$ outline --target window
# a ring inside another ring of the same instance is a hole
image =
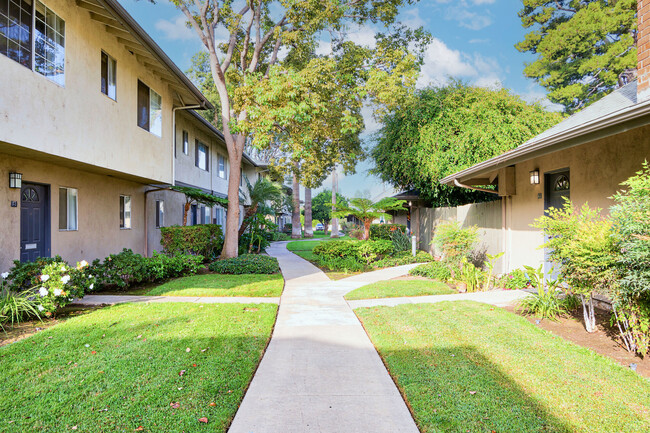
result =
[[[138,80],[138,93],[137,98],[138,102],[138,116],[137,121],[139,126],[144,129],[161,138],[162,130],[162,103],[161,96],[151,89],[145,84]]]
[[[160,200],[156,201],[156,228],[164,227],[164,201]]]
[[[59,230],[65,230],[74,231],[78,229],[78,193],[77,189],[61,187],[59,190]]]
[[[225,179],[227,178],[227,169],[225,159],[222,155],[218,155],[218,176]]]
[[[197,217],[198,213],[198,207],[196,204],[192,204],[191,207],[190,221],[190,225],[197,225],[198,223]]]
[[[209,171],[208,160],[208,153],[207,146],[196,139],[195,144],[195,148],[196,152],[195,159],[196,159],[195,164],[197,167],[203,170]]]
[[[200,211],[200,218],[199,223],[202,224],[208,224],[210,223],[211,213],[211,209],[208,207],[202,205],[199,209]]]
[[[116,61],[102,50],[101,55],[101,92],[110,98],[116,101]]]
[[[182,141],[183,139],[182,147],[183,145],[182,149],[184,154],[187,155],[189,154],[189,136],[187,131],[182,131]]]
[[[65,47],[65,22],[51,10],[38,0],[34,3],[30,0],[0,0],[0,53],[43,75],[52,81],[62,86],[64,85]]]
[[[224,217],[225,215],[224,208],[223,208],[219,206],[215,207],[215,214],[214,223],[220,225],[224,225],[225,221]]]
[[[120,195],[120,229],[131,229],[131,196],[126,196]]]

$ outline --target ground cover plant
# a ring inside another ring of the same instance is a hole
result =
[[[204,296],[208,297],[231,296],[264,297],[277,297],[281,295],[285,281],[280,274],[240,274],[236,275],[226,274],[203,274],[183,277],[169,281],[151,289],[145,294],[149,296]]]
[[[35,430],[54,433],[76,430],[90,432],[121,431],[156,431],[171,432],[224,431],[235,413],[269,340],[278,307],[268,304],[138,304],[113,306],[71,319],[25,339],[1,348],[0,399],[0,430],[18,432]],[[208,427],[198,421],[203,417],[207,418]]]
[[[217,261],[209,265],[209,269],[214,272],[222,274],[274,274],[280,271],[278,260],[274,257],[263,255],[249,254],[245,254],[234,258],[226,259]]]
[[[453,294],[457,292],[444,283],[438,281],[428,280],[411,280],[397,279],[393,280],[382,281],[361,287],[350,292],[345,295],[346,300],[370,299],[396,297],[419,296]]]
[[[528,433],[538,432],[633,433],[650,430],[650,383],[633,372],[611,360],[540,329],[523,318],[496,307],[472,302],[444,302],[435,304],[405,305],[390,307],[362,308],[355,310],[411,408],[421,432],[489,431]]]

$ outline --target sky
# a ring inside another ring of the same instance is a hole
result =
[[[399,18],[400,22],[413,28],[423,26],[434,38],[427,48],[418,87],[424,87],[430,84],[443,85],[452,77],[477,85],[489,87],[496,86],[508,88],[528,101],[540,101],[550,109],[558,109],[547,101],[544,89],[523,75],[524,64],[535,59],[532,55],[518,52],[513,46],[525,37],[526,30],[521,25],[518,13],[522,6],[521,0],[421,0],[411,6],[404,8]],[[168,0],[158,0],[155,5],[145,0],[118,0],[127,10],[182,70],[187,71],[191,64],[191,57],[204,47],[192,29],[186,27],[184,15]],[[347,197],[359,197],[376,198],[394,193],[393,189],[367,172],[372,166],[372,161],[364,161],[357,166],[357,174],[350,175],[339,174],[339,191]],[[371,134],[380,126],[372,119],[369,108],[364,114],[366,129],[362,137],[367,148],[372,146]],[[365,27],[353,30],[354,40],[363,43],[372,44],[374,32],[381,28]],[[328,46],[324,40],[318,49],[322,52],[327,52]],[[324,188],[331,188],[331,177],[322,184]]]

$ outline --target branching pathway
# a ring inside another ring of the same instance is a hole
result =
[[[201,303],[244,303],[248,304],[265,303],[279,304],[280,298],[276,297],[193,297],[171,296],[147,296],[125,295],[86,295],[84,298],[75,300],[74,304],[91,305],[118,304],[132,302],[152,302],[157,303],[178,302]]]
[[[287,250],[286,243],[275,243],[268,250],[269,254],[278,258],[286,282],[273,336],[257,372],[230,428],[229,433],[372,432],[419,432],[407,407],[360,323],[343,298],[348,291],[366,284],[406,274],[412,266],[408,266],[369,273],[334,282],[315,266]]]

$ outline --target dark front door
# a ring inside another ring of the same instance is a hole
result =
[[[20,258],[21,262],[33,261],[40,257],[50,257],[50,251],[49,186],[36,184],[23,183],[21,194],[21,248]]]
[[[570,178],[568,169],[563,171],[550,173],[545,174],[545,211],[552,207],[558,209],[562,208],[566,202],[565,199],[570,199]],[[545,262],[544,269],[545,273],[550,272],[552,265],[553,265],[548,258],[548,251],[545,250]],[[557,277],[558,269],[554,269],[553,278]],[[545,242],[548,240],[545,236]]]

